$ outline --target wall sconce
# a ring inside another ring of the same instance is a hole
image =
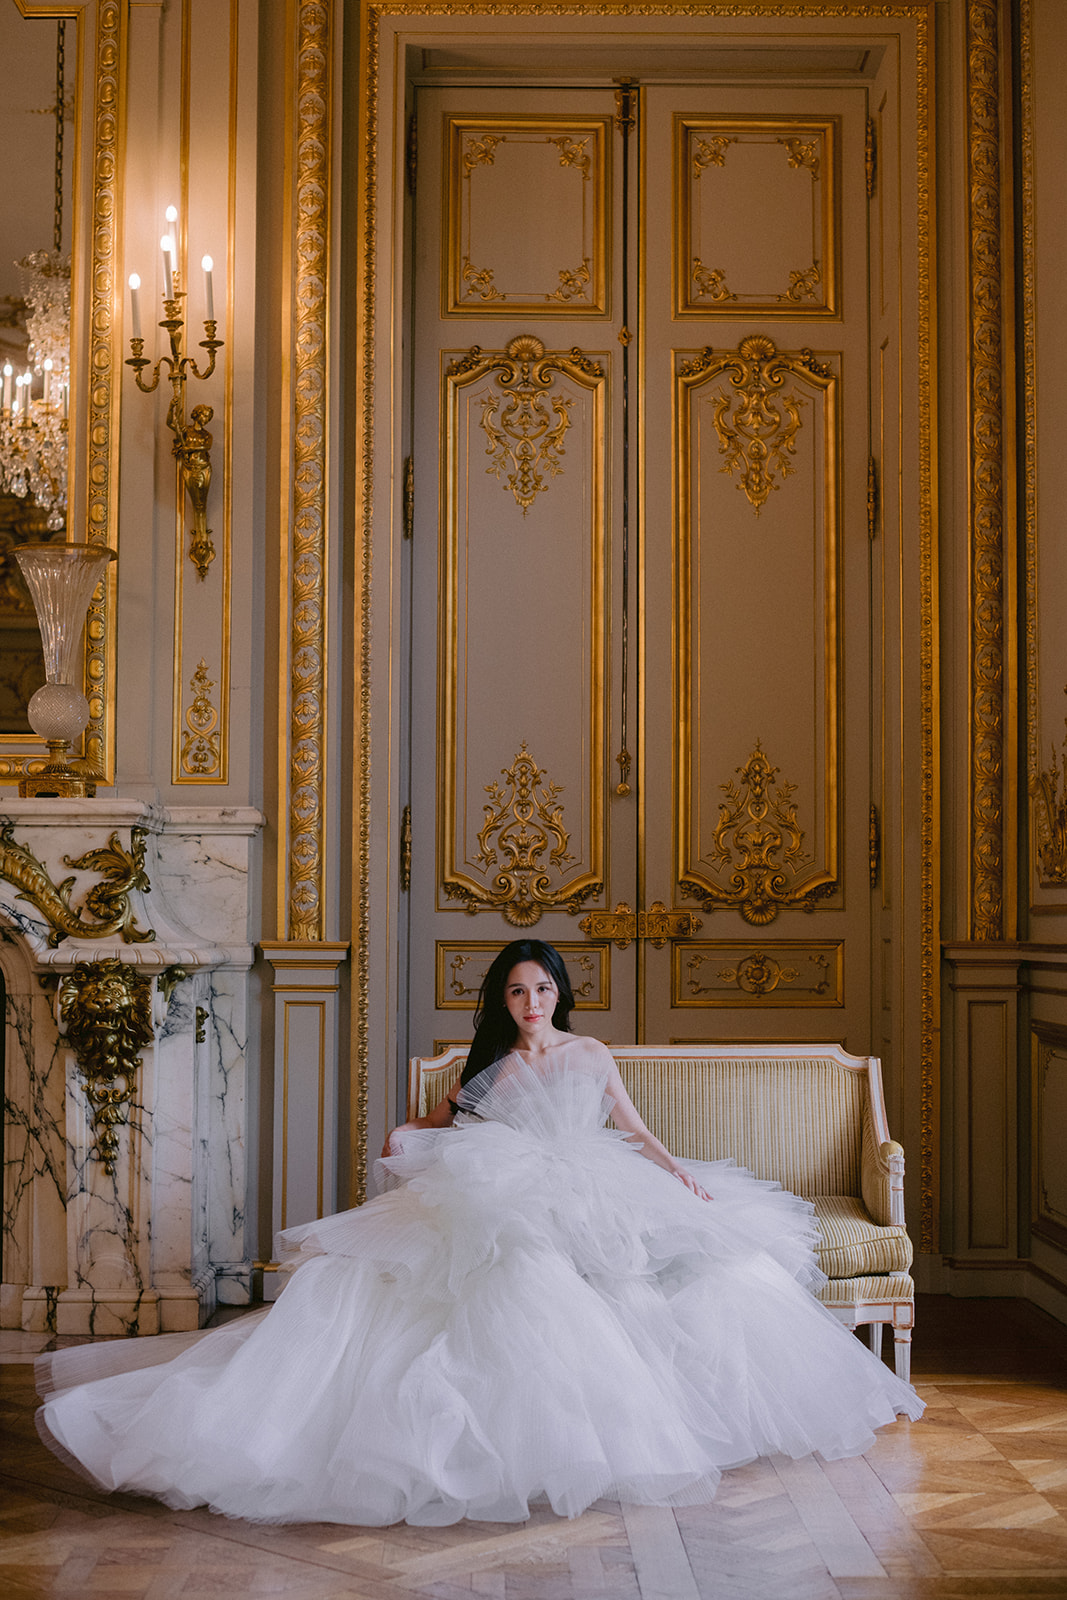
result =
[[[164,263],[164,319],[158,324],[169,334],[170,352],[155,363],[150,381],[146,382],[141,373],[152,363],[143,353],[139,298],[140,278],[136,273],[129,277],[132,319],[131,356],[125,363],[134,368],[137,385],[146,394],[157,390],[164,366],[173,391],[165,422],[174,435],[173,451],[193,510],[193,527],[189,555],[202,580],[216,554],[206,519],[206,506],[212,472],[210,454],[213,436],[206,429],[214,414],[210,405],[195,405],[187,422],[185,407],[185,386],[188,373],[204,381],[215,371],[216,353],[224,343],[215,337],[217,324],[214,316],[211,256],[203,257],[206,302],[205,337],[198,346],[208,351],[209,361],[202,372],[191,355],[182,353],[183,321],[180,302],[186,297],[180,287],[175,255],[175,235],[171,231],[160,240]],[[177,209],[168,206],[166,214],[169,228],[177,224]]]

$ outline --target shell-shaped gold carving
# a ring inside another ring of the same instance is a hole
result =
[[[779,355],[771,339],[754,335],[741,341],[737,358],[725,369],[735,394],[721,394],[713,398],[713,420],[724,461],[721,471],[739,477],[739,486],[758,516],[770,493],[779,487],[779,480],[795,471],[792,461],[805,398],[793,392],[782,392],[790,367]]]
[[[547,352],[542,342],[534,335],[520,335],[510,341],[503,353],[484,353],[477,347],[449,367],[447,375],[492,374],[495,391],[481,400],[480,426],[487,437],[486,454],[491,458],[485,472],[498,478],[512,494],[525,517],[539,495],[547,490],[549,481],[563,472],[561,458],[566,454],[565,436],[571,424],[572,397],[548,394],[556,372],[585,378],[602,376],[601,366],[576,347],[569,352]]]

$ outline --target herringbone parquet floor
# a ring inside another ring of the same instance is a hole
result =
[[[449,1529],[366,1529],[327,1525],[263,1528],[198,1512],[175,1513],[141,1498],[98,1494],[49,1455],[34,1433],[32,1371],[22,1335],[0,1335],[0,1593],[5,1599],[186,1600],[271,1596],[300,1600],[590,1600],[952,1600],[958,1597],[1067,1596],[1067,1329],[1019,1302],[972,1302],[920,1297],[915,1357],[916,1379],[929,1407],[923,1421],[885,1429],[866,1457],[837,1463],[760,1461],[725,1476],[714,1504],[675,1512],[600,1502],[572,1523],[541,1511],[520,1527],[464,1523]]]

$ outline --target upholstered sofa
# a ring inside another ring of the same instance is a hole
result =
[[[878,1058],[852,1056],[836,1045],[616,1047],[612,1051],[625,1084],[647,1126],[681,1158],[712,1160],[731,1157],[761,1178],[774,1180],[813,1203],[822,1235],[820,1264],[828,1279],[818,1296],[848,1328],[869,1325],[871,1346],[879,1352],[883,1324],[894,1327],[896,1372],[906,1380],[910,1373],[910,1345],[914,1316],[914,1283],[909,1273],[913,1250],[904,1224],[904,1150],[889,1138]],[[463,1066],[467,1047],[453,1046],[438,1057],[411,1060],[408,1116],[423,1115],[445,1095]]]

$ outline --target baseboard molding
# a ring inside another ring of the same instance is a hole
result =
[[[916,1262],[916,1281],[920,1292],[944,1293],[964,1298],[1023,1298],[1035,1304],[1058,1320],[1067,1324],[1067,1283],[1032,1260],[1021,1259],[941,1258],[924,1257]],[[920,1260],[926,1264],[924,1270],[918,1271]]]

